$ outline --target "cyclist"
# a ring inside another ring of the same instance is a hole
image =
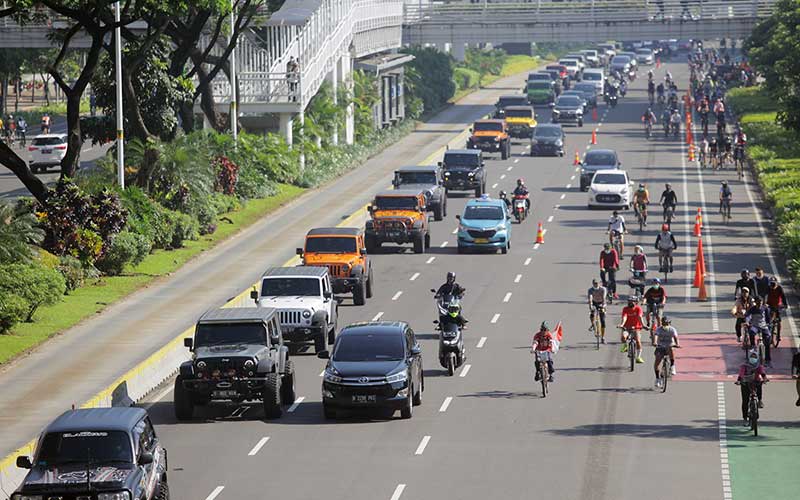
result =
[[[645,128],[649,126],[652,131],[652,127],[656,124],[657,120],[655,115],[649,106],[644,113],[641,118],[642,122],[645,124]]]
[[[698,157],[701,167],[705,168],[707,165],[709,153],[710,145],[707,135],[703,133],[703,137],[698,146]]]
[[[677,196],[670,183],[665,183],[665,189],[662,193],[659,202],[663,208],[663,217],[665,224],[667,221],[667,215],[669,210],[672,209],[673,215],[678,203]]]
[[[731,162],[732,156],[731,142],[730,137],[726,134],[722,134],[718,142],[718,147],[720,159],[720,166],[723,166],[727,163]]]
[[[750,290],[751,296],[755,296],[756,292],[756,285],[754,281],[750,276],[749,270],[745,268],[740,272],[741,279],[737,280],[735,287],[735,291],[734,295],[738,297],[742,288],[746,287]]]
[[[673,272],[673,251],[677,249],[677,244],[674,235],[670,232],[670,228],[668,224],[663,224],[660,232],[657,236],[655,241],[654,248],[659,251],[659,263],[660,267],[659,272],[664,273],[667,268],[669,272]]]
[[[6,123],[7,127],[7,136],[9,143],[13,143],[15,141],[16,137],[17,122],[13,115],[9,115],[9,118]]]
[[[651,105],[654,103],[655,97],[655,84],[652,78],[652,73],[649,73],[650,77],[649,81],[648,82],[648,87],[647,89],[649,101]]]
[[[719,166],[718,145],[716,136],[712,136],[709,145],[709,152],[708,156],[711,162],[712,168],[716,170]]]
[[[21,140],[23,145],[26,143],[27,123],[24,118],[25,117],[20,116],[17,121],[17,132]]]
[[[769,290],[766,299],[767,304],[772,312],[772,316],[777,328],[775,342],[776,348],[780,339],[782,324],[782,317],[781,310],[785,309],[787,305],[786,297],[783,289],[775,276],[769,277]]]
[[[48,113],[44,113],[41,118],[40,126],[41,128],[41,133],[44,134],[50,134],[51,119]]]
[[[755,267],[755,276],[752,278],[756,286],[755,295],[761,297],[765,302],[769,292],[770,278],[766,275],[761,267]]]
[[[659,366],[662,361],[664,356],[668,355],[670,357],[671,365],[670,375],[677,375],[674,348],[680,348],[679,340],[677,330],[671,325],[671,321],[667,316],[663,316],[661,324],[655,332],[655,358],[654,369],[656,377],[655,387],[662,387],[663,381],[660,379]]]
[[[753,300],[748,287],[742,287],[740,296],[736,300],[734,305],[730,313],[736,318],[735,325],[735,331],[737,338],[737,342],[741,342],[742,326],[745,322],[745,316],[747,312],[753,305]]]
[[[766,365],[771,368],[771,355],[770,351],[771,337],[771,332],[769,326],[771,319],[771,310],[763,301],[760,297],[756,296],[753,305],[747,312],[745,316],[745,320],[748,326],[748,333],[751,346],[756,346],[755,335],[760,334],[764,347],[764,353]]]
[[[603,287],[607,287],[608,291],[608,300],[610,304],[613,299],[619,298],[616,292],[616,272],[619,268],[619,256],[614,248],[612,248],[610,243],[604,243],[604,247],[600,254],[599,265],[600,263],[600,276]]]
[[[643,225],[647,227],[647,206],[650,202],[649,196],[649,192],[646,188],[645,184],[640,183],[638,189],[634,194],[633,201],[634,209],[637,215],[641,215],[643,221]]]
[[[613,245],[614,237],[618,235],[620,242],[620,258],[624,253],[624,234],[627,232],[624,217],[616,210],[614,210],[609,220],[608,225],[607,232],[609,235],[609,243]]]
[[[587,291],[588,303],[590,310],[590,326],[589,331],[594,331],[594,323],[595,313],[599,314],[601,329],[599,333],[601,338],[601,343],[605,344],[605,337],[604,339],[606,325],[605,320],[606,319],[605,310],[606,301],[608,296],[608,291],[605,286],[601,286],[596,279],[592,279],[592,285]]]
[[[634,335],[636,346],[636,364],[645,362],[641,356],[641,348],[640,331],[643,327],[644,318],[642,310],[633,297],[628,298],[627,306],[623,308],[621,323],[619,326],[622,330],[621,340],[622,344],[620,351],[624,353],[628,351],[628,335]]]
[[[728,212],[727,215],[730,219],[730,206],[732,199],[732,192],[726,180],[721,181],[721,186],[719,194],[720,207],[719,209],[721,215],[724,209]]]
[[[654,278],[651,283],[651,287],[644,293],[644,298],[647,305],[647,311],[648,327],[652,328],[652,321],[658,318],[658,309],[660,309],[662,314],[666,304],[667,298],[666,290],[661,284],[661,280],[658,278]]]
[[[540,329],[533,337],[531,348],[531,353],[537,352],[547,352],[546,356],[548,369],[550,374],[548,379],[549,383],[554,381],[553,342],[554,337],[550,331],[548,323],[545,321],[541,323]],[[539,363],[538,358],[535,358],[535,379],[536,381],[540,380],[539,375]]]
[[[657,98],[659,103],[663,105],[665,98],[665,90],[664,85],[663,83],[659,83],[656,88]]]
[[[736,384],[740,385],[742,414],[745,426],[749,426],[748,417],[748,412],[751,384],[756,384],[755,387],[758,400],[758,407],[763,409],[763,393],[762,389],[763,383],[768,381],[765,369],[760,363],[757,352],[751,351],[748,355],[747,361],[740,366],[737,378]]]
[[[641,284],[636,287],[640,296],[644,291],[644,281],[647,271],[647,259],[642,247],[639,245],[634,246],[634,253],[631,257],[629,264],[629,269],[631,270],[634,279],[641,280]]]
[[[713,111],[716,117],[718,123],[725,123],[725,107],[723,99],[720,97],[714,102]]]
[[[670,125],[672,133],[677,136],[680,130],[680,126],[682,121],[681,115],[677,107],[674,107],[670,116]]]

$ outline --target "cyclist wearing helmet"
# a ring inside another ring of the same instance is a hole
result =
[[[770,325],[772,314],[770,309],[763,301],[761,297],[755,296],[753,306],[745,313],[745,320],[748,326],[748,334],[751,347],[756,345],[755,339],[755,335],[759,334],[763,342],[764,350],[764,359],[767,366],[771,368],[771,334]]]
[[[739,297],[742,288],[747,287],[750,291],[751,296],[755,296],[757,288],[755,281],[751,277],[748,269],[744,268],[741,272],[741,279],[737,280],[735,287],[735,297]]]
[[[662,193],[659,202],[663,208],[663,216],[665,223],[667,219],[667,213],[670,208],[674,211],[678,205],[677,196],[670,183],[665,183],[665,189]]]
[[[649,196],[649,192],[644,184],[640,182],[638,189],[634,195],[633,200],[634,209],[636,214],[641,214],[643,221],[644,226],[647,226],[647,206],[650,202]]]
[[[727,203],[727,208],[729,209],[732,198],[732,192],[726,180],[721,181],[721,186],[719,194],[719,211],[721,215],[723,212],[723,205]],[[728,213],[728,217],[730,218],[730,214]]]
[[[515,190],[514,188],[513,194],[516,198],[517,196],[524,197],[526,201],[526,209],[530,211],[530,200],[528,199],[529,191],[527,187],[525,186],[523,177],[516,180],[517,184]]]
[[[666,290],[661,285],[661,281],[658,277],[652,280],[651,287],[645,292],[644,296],[647,306],[647,317],[650,323],[651,322],[658,319],[658,309],[661,309],[662,313],[666,303],[667,297]]]
[[[454,272],[447,272],[446,283],[440,286],[435,295],[436,298],[447,295],[451,295],[460,298],[464,295],[465,289],[459,285],[456,281],[456,276]]]
[[[615,235],[619,235],[620,245],[620,258],[624,253],[624,235],[626,231],[625,220],[623,216],[616,210],[614,210],[609,220],[608,225],[607,232],[609,235],[609,243],[613,244]]]
[[[676,329],[671,326],[671,320],[666,316],[662,318],[661,325],[655,330],[655,357],[654,370],[656,378],[655,387],[662,387],[663,382],[660,377],[659,366],[662,361],[664,356],[669,355],[671,362],[671,368],[670,375],[677,375],[675,361],[674,348],[680,348],[678,333]]]
[[[741,395],[741,405],[743,418],[745,426],[749,426],[748,417],[748,405],[750,396],[751,384],[755,384],[755,387],[758,400],[758,408],[764,408],[762,387],[763,383],[768,381],[765,369],[760,363],[758,353],[754,351],[749,351],[747,361],[740,366],[737,379],[736,384],[740,385]]]
[[[731,314],[736,318],[735,323],[735,332],[737,337],[737,341],[741,342],[742,326],[745,322],[745,316],[747,312],[753,305],[753,300],[748,287],[743,287],[740,294],[731,310]]]
[[[628,298],[627,306],[622,309],[622,320],[618,327],[622,329],[621,340],[622,344],[620,352],[624,353],[628,351],[628,335],[634,335],[636,344],[636,364],[645,362],[641,356],[641,348],[640,331],[643,327],[644,318],[642,309],[636,302],[633,296]]]
[[[608,299],[611,304],[612,298],[618,298],[616,291],[616,272],[619,267],[619,257],[615,249],[612,248],[610,243],[604,243],[604,247],[600,254],[599,262],[600,268],[600,276],[603,286],[608,288]]]
[[[644,281],[648,269],[646,255],[645,255],[641,246],[637,245],[634,248],[634,253],[631,257],[629,264],[629,268],[633,275],[633,279],[639,280],[642,282],[636,287],[638,296],[644,294]]]
[[[769,290],[766,297],[766,301],[772,312],[773,320],[776,324],[777,332],[776,330],[775,346],[777,346],[780,339],[781,329],[781,318],[782,316],[781,311],[786,308],[787,304],[786,296],[782,287],[775,276],[769,277]]]
[[[604,337],[606,325],[605,320],[605,306],[608,294],[608,289],[604,286],[600,286],[599,281],[593,278],[592,284],[587,293],[590,312],[590,326],[589,331],[594,331],[594,323],[595,313],[599,314],[601,329],[599,333],[601,338],[601,343],[605,343],[605,339]]]
[[[540,330],[533,336],[531,348],[531,353],[536,351],[543,352],[547,352],[546,356],[548,369],[550,374],[548,379],[549,383],[554,381],[553,375],[554,371],[553,354],[553,335],[549,329],[549,324],[545,321],[541,323]],[[536,375],[535,380],[539,381],[539,361],[535,357],[535,371]]]
[[[665,268],[668,268],[669,272],[673,272],[673,251],[678,247],[674,235],[670,232],[670,228],[668,224],[663,224],[660,232],[655,241],[654,248],[659,251],[659,260],[660,268],[659,272],[665,272]]]

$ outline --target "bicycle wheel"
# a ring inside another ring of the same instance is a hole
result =
[[[664,358],[662,361],[662,367],[661,371],[662,379],[662,393],[665,393],[667,388],[667,382],[670,376],[671,370],[671,365],[668,354],[664,354]]]
[[[628,343],[628,354],[630,366],[630,371],[633,372],[635,367],[635,356],[636,346],[635,341],[631,341],[629,338]]]
[[[644,223],[644,218],[640,211],[637,215],[638,219],[639,227],[639,231],[641,232],[643,231]]]
[[[756,398],[751,397],[750,404],[749,402],[748,417],[750,424],[751,429],[756,437],[758,434],[758,407]]]
[[[596,310],[594,320],[594,330],[596,342],[596,350],[600,350],[601,336],[601,327],[599,318],[599,314]]]
[[[546,397],[548,392],[548,384],[549,370],[545,361],[540,361],[539,366],[541,386],[542,388],[542,397]]]

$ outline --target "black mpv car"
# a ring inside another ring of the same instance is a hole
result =
[[[326,351],[318,352],[318,357],[329,360],[325,369],[322,387],[322,398],[325,418],[335,418],[338,409],[382,408],[400,411],[402,419],[411,419],[413,406],[420,406],[424,384],[421,348],[407,322],[358,322],[348,326],[340,331],[331,355]]]

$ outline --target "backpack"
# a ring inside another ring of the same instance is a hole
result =
[[[727,185],[722,188],[722,192],[723,198],[729,198],[731,195],[732,194],[729,185],[728,187]]]

